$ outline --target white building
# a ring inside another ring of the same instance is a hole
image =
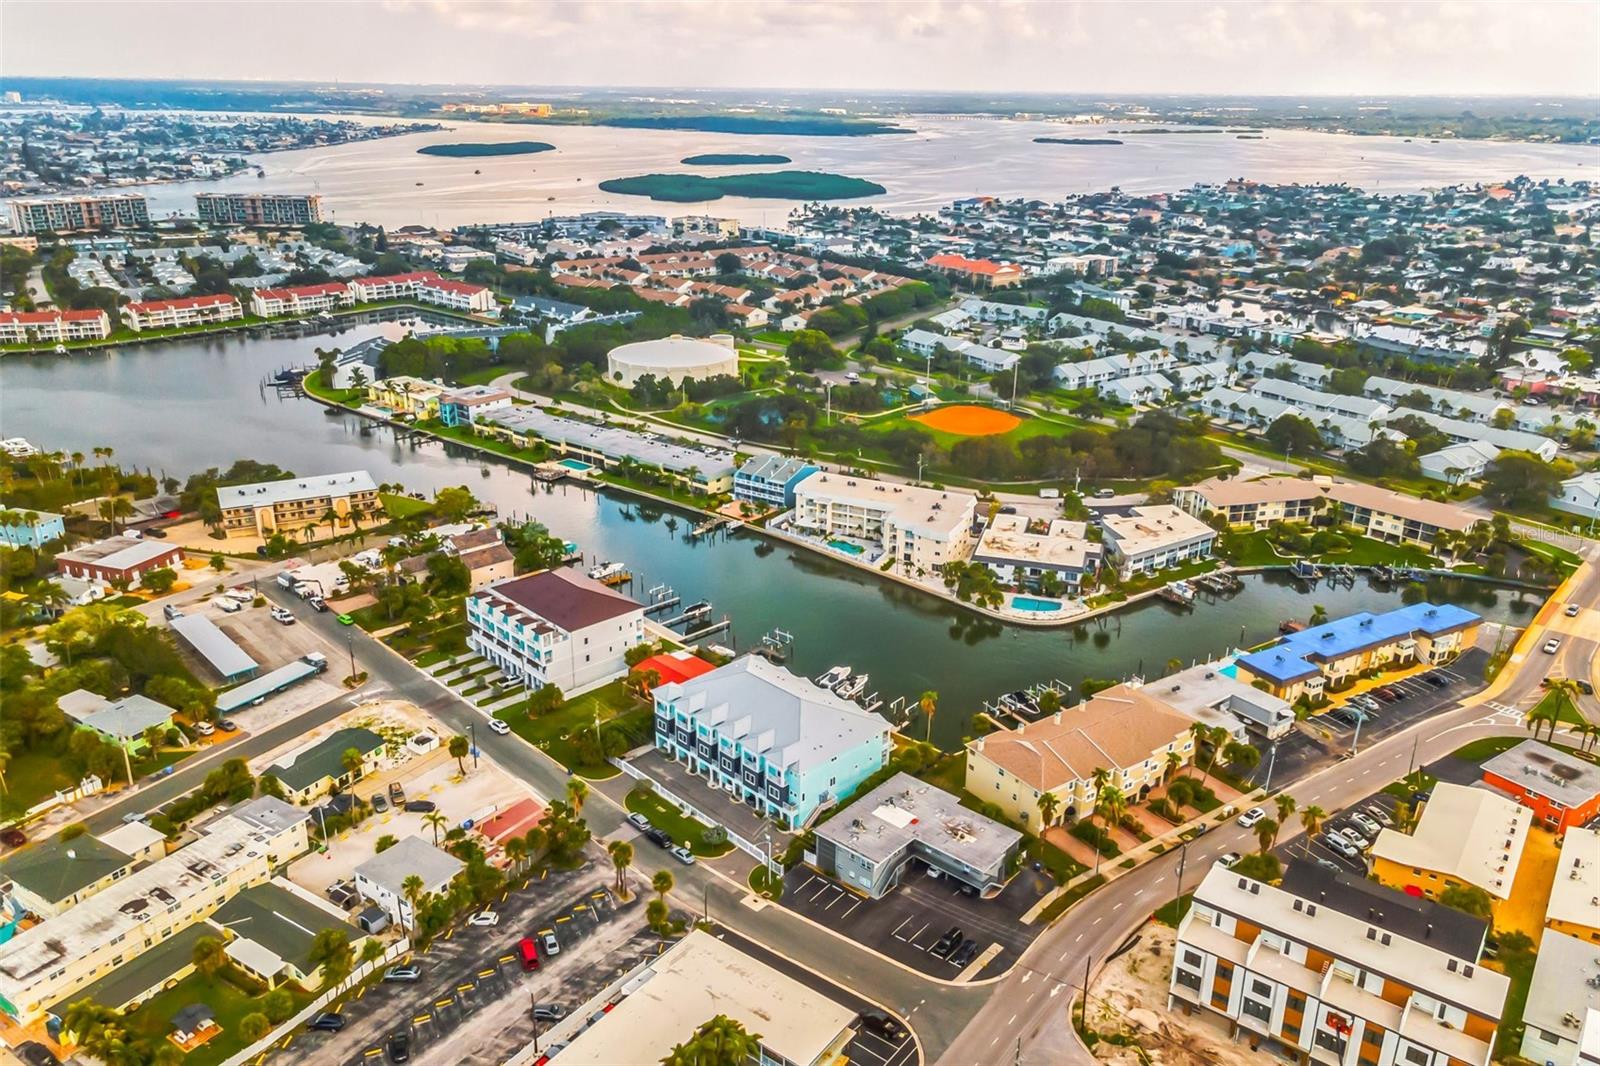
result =
[[[1107,514],[1100,518],[1108,558],[1116,564],[1123,578],[1178,565],[1190,560],[1209,557],[1217,535],[1216,531],[1202,521],[1171,505],[1150,505],[1130,508],[1128,514]]]
[[[645,640],[642,605],[585,576],[560,568],[498,583],[467,597],[468,644],[478,653],[533,690],[551,683],[570,696],[626,675],[625,651]]]
[[[1559,494],[1548,498],[1548,504],[1554,509],[1591,519],[1600,518],[1600,472],[1586,472],[1563,481]]]
[[[413,920],[412,907],[406,895],[405,882],[413,874],[423,881],[422,895],[446,892],[453,878],[466,867],[462,861],[415,835],[403,838],[391,847],[355,867],[355,886],[361,897],[381,907],[397,925],[410,930]]]
[[[230,293],[204,296],[184,297],[171,300],[136,302],[125,305],[122,309],[124,321],[128,328],[136,332],[153,329],[173,328],[230,321],[243,318],[243,310],[238,300]]]
[[[977,498],[970,493],[905,485],[833,473],[816,472],[796,484],[792,524],[797,530],[827,537],[846,538],[878,547],[905,574],[929,574],[950,561],[964,560],[970,552]]]
[[[982,533],[971,561],[988,566],[1001,584],[1018,586],[1035,583],[1047,573],[1055,574],[1071,594],[1076,594],[1086,580],[1092,581],[1101,561],[1102,545],[1087,538],[1087,524],[1060,519],[1050,519],[1043,529],[1029,529],[1032,524],[1028,516],[997,514]]]
[[[959,351],[968,364],[986,373],[997,373],[1011,370],[1020,361],[1020,356],[1015,352],[969,343],[962,346]]]
[[[1532,1062],[1563,1066],[1591,1066],[1600,1061],[1600,945],[1547,929],[1539,941],[1537,957],[1523,1016],[1524,1032],[1519,1055]]]
[[[1424,477],[1456,485],[1479,480],[1484,476],[1487,466],[1498,457],[1501,450],[1491,443],[1479,441],[1469,441],[1452,445],[1421,457],[1419,463]]]

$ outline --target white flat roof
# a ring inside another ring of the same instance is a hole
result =
[[[1404,866],[1451,875],[1464,882],[1484,889],[1492,898],[1508,899],[1530,825],[1531,811],[1489,789],[1441,782],[1434,788],[1412,835],[1386,828],[1380,832],[1370,855]]]
[[[1580,827],[1571,827],[1566,830],[1545,916],[1546,921],[1560,921],[1600,929],[1600,832]]]
[[[701,1024],[720,1014],[738,1021],[748,1033],[760,1034],[762,1046],[796,1066],[813,1066],[828,1052],[842,1045],[841,1036],[854,1021],[855,1012],[699,929],[662,956],[652,968],[650,978],[560,1053],[561,1066],[614,1066],[625,1063],[653,1063],[661,1060],[675,1045],[688,1041]]]
[[[263,507],[298,500],[345,496],[360,492],[376,492],[377,487],[368,471],[353,471],[237,486],[225,486],[217,488],[219,505],[224,509],[244,507]]]
[[[976,508],[977,497],[969,493],[907,485],[834,473],[816,472],[797,482],[796,495],[879,510],[901,527],[946,537],[971,520]]]

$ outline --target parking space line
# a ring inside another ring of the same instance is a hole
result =
[[[899,933],[902,928],[914,920],[914,916],[907,916],[891,933],[892,936],[900,940]]]
[[[849,917],[857,907],[859,907],[863,901],[861,897],[856,897],[855,902],[841,915],[841,919],[845,919]]]

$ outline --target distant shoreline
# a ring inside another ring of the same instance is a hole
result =
[[[680,161],[682,165],[697,166],[766,165],[778,165],[793,162],[789,156],[773,154],[708,153],[686,157]]]
[[[1122,145],[1126,142],[1112,138],[1071,138],[1049,137],[1035,137],[1033,143],[1084,146],[1095,146],[1100,145],[1115,146]]]

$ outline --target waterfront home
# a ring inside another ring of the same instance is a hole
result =
[[[14,548],[26,547],[38,549],[53,541],[65,541],[64,515],[50,512],[15,509],[0,510],[0,544]]]
[[[1339,522],[1379,541],[1412,543],[1432,550],[1440,531],[1459,533],[1474,527],[1482,518],[1455,505],[1409,497],[1377,486],[1319,476],[1307,479],[1288,476],[1271,476],[1250,480],[1214,478],[1175,490],[1174,503],[1193,516],[1221,515],[1229,527],[1259,529],[1280,521],[1306,522],[1323,513],[1337,514]]]
[[[1494,445],[1483,441],[1470,441],[1452,445],[1420,457],[1419,464],[1424,477],[1454,485],[1458,485],[1479,480],[1485,475],[1487,468],[1500,454],[1500,449]]]
[[[913,486],[839,474],[815,472],[795,485],[792,525],[798,531],[825,538],[843,538],[875,546],[906,574],[927,574],[952,561],[965,561],[971,549],[977,498],[970,493]]]
[[[81,728],[99,735],[103,741],[119,745],[135,756],[150,748],[145,733],[154,727],[164,742],[166,732],[173,728],[172,708],[141,694],[133,694],[114,700],[109,700],[87,690],[79,689],[61,696],[60,709]]]
[[[491,410],[475,417],[474,432],[510,442],[522,449],[542,441],[555,455],[566,456],[592,466],[606,468],[629,464],[652,471],[699,494],[717,495],[731,491],[735,474],[734,452],[665,439],[659,435],[552,414],[531,404]]]
[[[1240,678],[1261,682],[1270,693],[1292,702],[1304,694],[1314,700],[1355,680],[1363,671],[1399,667],[1415,663],[1439,666],[1473,646],[1482,617],[1457,605],[1438,605],[1422,602],[1380,614],[1360,612],[1294,633],[1266,648],[1242,656],[1236,661]]]
[[[1484,890],[1496,912],[1509,900],[1534,816],[1533,811],[1489,789],[1437,781],[1413,830],[1382,829],[1368,856],[1372,878],[1409,895],[1437,899],[1447,888],[1474,887]]]
[[[816,868],[873,899],[883,898],[897,885],[914,860],[982,896],[996,895],[1005,884],[1024,838],[1020,832],[962,806],[957,796],[901,771],[816,828]]]
[[[354,299],[357,303],[402,299],[412,299],[433,305],[482,314],[493,310],[495,303],[492,290],[479,285],[447,280],[430,270],[395,275],[375,276],[352,279],[348,284]]]
[[[6,311],[0,313],[0,344],[23,344],[31,341],[58,343],[71,340],[99,340],[108,337],[111,331],[111,318],[102,309],[52,310],[25,312]]]
[[[484,384],[446,389],[439,394],[437,400],[439,418],[447,426],[470,425],[478,417],[490,411],[512,407],[513,401],[510,391],[496,386]]]
[[[1214,864],[1205,874],[1178,929],[1167,1002],[1170,1009],[1221,1017],[1232,1039],[1260,1049],[1277,1048],[1301,1062],[1358,1063],[1371,1066],[1488,1066],[1510,983],[1506,975],[1479,963],[1487,927],[1482,920],[1387,890],[1350,873],[1329,874],[1305,861],[1294,861],[1279,888]]]
[[[1046,718],[988,734],[967,743],[965,789],[979,800],[999,806],[1011,820],[1033,833],[1041,833],[1039,798],[1048,791],[1058,799],[1057,817],[1064,822],[1090,816],[1098,799],[1095,771],[1110,771],[1109,783],[1131,800],[1143,799],[1169,772],[1168,754],[1175,754],[1185,763],[1194,756],[1193,720],[1147,691],[1121,684]]]
[[[789,509],[794,506],[796,485],[805,478],[818,471],[819,467],[808,460],[799,457],[765,454],[752,457],[739,467],[734,476],[733,493],[735,500],[778,509]]]
[[[259,317],[314,314],[350,306],[354,301],[349,285],[340,281],[285,288],[269,288],[254,290],[251,295],[251,312]]]
[[[137,586],[145,573],[155,569],[176,567],[182,560],[182,548],[164,542],[118,535],[78,547],[54,556],[57,573],[68,576],[123,587]]]
[[[759,656],[747,655],[713,671],[685,681],[660,684],[654,691],[655,746],[661,753],[685,765],[688,770],[789,830],[799,829],[818,810],[848,797],[861,783],[886,764],[891,748],[891,727],[883,718]]]
[[[1292,706],[1286,701],[1224,672],[1220,663],[1202,663],[1146,684],[1145,689],[1175,709],[1209,726],[1221,726],[1237,739],[1244,740],[1247,733],[1254,733],[1274,741],[1286,736],[1293,728],[1296,719]]]
[[[1107,557],[1117,568],[1123,578],[1179,565],[1188,561],[1210,557],[1218,533],[1208,525],[1174,506],[1162,504],[1130,507],[1126,514],[1104,513],[1098,518]]]
[[[409,415],[419,419],[441,418],[440,399],[448,390],[439,382],[407,375],[395,375],[374,381],[366,386],[366,397],[371,404],[397,415]]]
[[[569,697],[627,675],[626,651],[645,641],[642,605],[581,574],[558,568],[498,583],[471,594],[467,600],[468,644],[472,649],[531,690],[554,684]]]
[[[1055,574],[1068,594],[1077,595],[1087,581],[1091,584],[1102,560],[1102,544],[1087,537],[1087,524],[1061,519],[1035,520],[1023,515],[996,514],[980,536],[971,561],[989,567],[1000,584],[1017,587],[1036,587],[1045,574]]]
[[[254,535],[265,540],[277,533],[331,522],[334,527],[329,529],[330,537],[336,530],[346,530],[366,519],[376,519],[382,508],[376,485],[367,471],[351,471],[339,473],[223,487],[216,489],[223,530],[229,536]]]
[[[153,301],[136,301],[123,306],[122,313],[125,325],[134,332],[155,329],[175,328],[235,321],[243,317],[243,308],[232,294],[217,294]]]
[[[461,860],[416,835],[410,835],[401,839],[391,847],[355,867],[355,887],[362,898],[376,904],[402,929],[411,929],[413,922],[412,906],[404,884],[414,875],[423,882],[420,897],[448,892],[452,880],[467,867]]]

